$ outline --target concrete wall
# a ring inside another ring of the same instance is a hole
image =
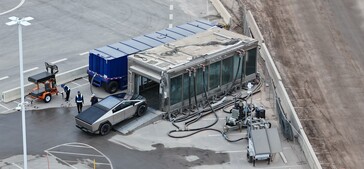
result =
[[[58,85],[72,81],[78,78],[86,76],[87,74],[88,65],[86,65],[69,71],[58,74],[56,76],[57,83]],[[3,92],[1,96],[2,97],[1,99],[5,102],[9,102],[20,98],[21,96],[20,91],[20,87],[16,87],[16,88],[11,89]],[[25,95],[26,95],[35,87],[33,83],[29,83],[24,86]]]
[[[220,0],[210,0],[210,1],[220,15],[223,19],[223,22],[224,20],[225,24],[230,25],[231,23],[231,18],[232,18],[230,14],[226,9],[223,4],[222,4]]]
[[[272,80],[274,84],[277,95],[281,100],[282,107],[284,111],[287,115],[290,121],[293,128],[293,131],[298,140],[303,151],[305,155],[309,165],[313,169],[322,169],[317,157],[314,152],[312,146],[309,141],[305,133],[298,117],[285,88],[280,75],[270,54],[265,44],[264,39],[259,29],[251,12],[249,10],[246,16],[249,28],[251,33],[254,38],[260,41],[259,43],[261,46],[260,50],[260,54],[266,65],[265,65]]]

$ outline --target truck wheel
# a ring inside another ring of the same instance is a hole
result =
[[[145,114],[145,113],[147,109],[147,108],[146,104],[143,104],[139,106],[136,113],[137,116],[140,117]]]
[[[119,87],[119,86],[118,82],[114,81],[112,81],[108,84],[107,84],[106,88],[107,92],[109,92],[111,94],[117,92],[117,91]]]
[[[107,123],[102,124],[99,129],[100,133],[100,135],[104,136],[105,135],[109,134],[110,130],[111,132],[111,127],[110,123],[106,122]]]
[[[247,153],[248,162],[250,163],[254,162],[253,161],[252,155],[251,157],[249,153]]]
[[[50,94],[46,94],[45,99],[44,97],[44,102],[47,103],[49,103],[50,102],[52,98]]]

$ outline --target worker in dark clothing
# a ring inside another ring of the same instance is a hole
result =
[[[76,101],[78,113],[82,112],[82,108],[84,101],[83,96],[79,90],[78,93],[75,98],[75,103]]]
[[[63,91],[67,94],[66,95],[65,101],[69,101],[69,98],[71,90],[67,85],[63,84],[60,86],[65,90]],[[63,94],[62,95],[63,97]]]
[[[92,94],[91,99],[90,98],[91,105],[93,105],[97,103],[98,102],[98,98],[94,95],[96,94]]]

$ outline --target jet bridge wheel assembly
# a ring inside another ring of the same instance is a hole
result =
[[[111,124],[108,122],[101,124],[99,128],[100,135],[102,135],[103,136],[108,134],[111,130]]]

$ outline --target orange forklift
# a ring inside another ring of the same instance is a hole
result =
[[[56,65],[52,65],[46,62],[45,63],[46,71],[32,76],[28,77],[28,81],[33,83],[37,86],[36,87],[32,89],[31,93],[27,94],[32,98],[31,102],[36,99],[42,100],[46,103],[50,102],[52,98],[52,95],[58,95],[59,92],[58,92],[55,75],[56,74],[58,73],[58,68]]]

